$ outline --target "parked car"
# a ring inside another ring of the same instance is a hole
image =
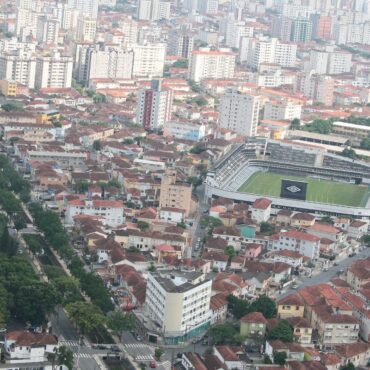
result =
[[[150,368],[156,368],[157,366],[156,362],[155,361],[151,361],[149,365]]]
[[[139,335],[137,335],[136,338],[137,341],[141,341],[144,339]]]
[[[112,345],[110,349],[112,352],[121,352],[121,349],[116,345]]]

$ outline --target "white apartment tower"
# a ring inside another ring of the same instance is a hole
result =
[[[98,14],[98,0],[68,0],[68,5],[72,8],[77,9],[80,17],[84,17],[96,19]]]
[[[149,20],[153,21],[163,19],[170,19],[170,13],[171,5],[170,1],[162,0],[139,0],[137,16],[139,20]]]
[[[83,17],[79,17],[77,22],[77,26],[76,37],[77,41],[89,42],[93,42],[95,40],[97,23],[96,19]]]
[[[224,78],[233,78],[234,74],[236,56],[228,49],[221,49],[213,51],[208,48],[201,48],[201,49],[193,51],[190,61],[189,72],[189,78],[196,82],[209,78],[215,79]]]
[[[86,75],[88,80],[96,78],[130,79],[132,75],[134,55],[132,51],[127,51],[117,47],[106,46],[100,50],[99,47],[90,48],[87,54],[87,59],[88,63]]]
[[[160,80],[153,80],[150,89],[142,90],[138,93],[138,98],[136,114],[136,123],[142,126],[146,131],[157,131],[163,128],[164,124],[171,119],[173,92],[169,89],[162,89],[161,82]]]
[[[219,118],[219,125],[220,127],[229,129],[238,133],[238,134],[251,137],[256,136],[259,113],[259,97],[251,94],[244,94],[234,89],[229,91],[221,98],[219,110],[220,115]]]
[[[34,88],[35,84],[36,62],[36,58],[31,51],[25,51],[19,50],[13,53],[8,53],[4,52],[0,53],[0,80],[12,80],[20,83],[25,85],[30,88]]]
[[[165,342],[169,344],[177,344],[199,336],[207,330],[210,324],[211,318],[210,303],[212,281],[206,279],[204,274],[200,272],[186,272],[171,270],[161,270],[163,271],[153,272],[148,274],[148,279],[145,302],[145,309],[151,319],[158,323],[160,332],[162,332],[165,338]]]
[[[53,52],[51,56],[43,56],[37,57],[36,63],[36,67],[35,88],[71,88],[73,66],[73,58],[69,56],[63,56],[58,52]]]
[[[49,19],[45,16],[42,16],[38,18],[36,39],[37,38],[37,43],[50,44],[56,45],[59,43],[58,42],[60,23],[58,19]]]
[[[197,4],[198,8],[198,12],[201,14],[208,15],[213,15],[217,14],[218,10],[219,2],[218,0],[198,0]]]
[[[156,77],[162,77],[163,73],[166,51],[166,44],[162,43],[149,43],[139,44],[129,44],[127,48],[133,51],[134,55],[134,59],[133,74],[136,77],[147,77],[151,78]]]
[[[189,59],[193,50],[194,42],[194,38],[192,34],[188,32],[180,30],[176,30],[169,33],[168,46],[168,54],[181,57],[187,59]]]

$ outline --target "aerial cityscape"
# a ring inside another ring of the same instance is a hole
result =
[[[0,0],[0,370],[353,370],[370,368],[370,0]]]

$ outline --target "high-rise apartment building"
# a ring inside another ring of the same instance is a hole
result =
[[[165,123],[171,119],[172,104],[173,98],[173,92],[169,89],[162,89],[161,82],[160,80],[153,80],[150,89],[142,90],[138,93],[138,98],[136,114],[136,123],[142,126],[145,130],[152,131],[156,131],[162,129]]]
[[[30,88],[35,88],[36,59],[32,51],[25,51],[19,50],[12,53],[0,52],[0,80],[12,80],[22,84]]]
[[[210,301],[211,297],[212,283],[202,272],[190,272],[170,270],[164,270],[148,273],[148,278],[144,308],[151,319],[158,323],[160,332],[164,335],[166,344],[178,344],[201,335],[208,329],[211,319]]]
[[[128,44],[127,49],[134,51],[134,58],[133,75],[136,77],[146,77],[150,78],[157,77],[162,77],[163,73],[166,51],[166,44],[162,43],[145,43],[143,44]]]
[[[312,22],[308,19],[293,19],[291,31],[291,41],[294,42],[306,42],[311,40],[312,36]]]
[[[54,52],[49,56],[43,56],[37,57],[36,61],[36,65],[35,88],[71,88],[73,66],[73,58],[69,56],[63,56],[58,52]]]
[[[234,48],[238,48],[239,50],[240,45],[240,41],[242,37],[253,37],[254,28],[246,23],[247,22],[239,21],[229,20],[226,25],[226,33],[225,44],[229,47]]]
[[[282,41],[289,42],[291,37],[292,22],[291,18],[280,15],[278,16],[274,16],[272,17],[271,28],[271,35],[272,37],[277,38]]]
[[[283,99],[280,100],[271,100],[265,103],[264,108],[264,120],[275,120],[277,121],[284,120],[290,121],[296,118],[301,118],[302,105],[294,101]]]
[[[89,49],[87,53],[87,59],[88,63],[86,75],[88,80],[96,78],[105,78],[128,79],[132,77],[134,55],[132,51],[124,50],[118,47],[105,46],[100,49],[98,45]]]
[[[322,104],[326,106],[332,106],[334,98],[334,82],[333,77],[316,74],[312,74],[307,75],[304,82],[304,94],[309,97],[312,98],[313,102],[317,102]]]
[[[139,20],[151,20],[153,21],[163,19],[170,19],[170,15],[171,5],[170,1],[162,0],[139,0],[138,10],[137,12],[137,16]]]
[[[329,53],[327,74],[339,74],[346,73],[350,72],[352,64],[352,55],[351,53],[341,49],[336,49]]]
[[[58,42],[60,23],[58,19],[50,19],[46,16],[42,16],[38,18],[36,39],[37,38],[37,43],[49,44],[53,44],[57,46]]]
[[[194,42],[194,38],[192,34],[188,32],[180,30],[176,30],[169,33],[168,43],[168,47],[167,54],[181,57],[187,59],[189,59],[193,50]]]
[[[77,23],[76,40],[79,41],[88,42],[92,42],[95,40],[97,23],[96,19],[83,17],[79,17]]]
[[[310,19],[312,23],[312,38],[315,39],[319,39],[328,40],[331,38],[332,26],[332,17],[318,14],[311,14]]]
[[[204,79],[211,78],[217,79],[218,78],[231,78],[234,76],[235,62],[236,55],[228,49],[221,49],[213,51],[208,48],[201,48],[201,49],[193,51],[190,61],[189,72],[189,78],[194,81],[198,82]]]
[[[209,15],[212,15],[217,14],[218,10],[219,2],[219,0],[198,0],[197,5],[199,14]]]
[[[80,17],[92,18],[95,19],[97,18],[98,10],[98,0],[68,0],[68,5],[72,8],[77,9]]]
[[[196,208],[196,204],[192,198],[192,185],[178,180],[176,170],[168,169],[165,174],[162,178],[160,192],[159,208],[175,208],[180,209],[185,211],[185,216],[187,217],[191,214],[193,214]]]
[[[264,63],[268,63],[277,64],[283,67],[291,67],[295,66],[296,62],[297,45],[292,43],[285,42],[281,42],[275,38],[262,38],[258,39],[249,39],[248,44],[246,46],[248,50],[247,55],[247,64],[253,68],[258,69],[260,65]]]
[[[219,109],[220,116],[219,117],[219,125],[220,127],[229,129],[245,136],[256,136],[259,113],[259,97],[251,94],[245,94],[235,90],[231,90],[222,96]]]
[[[314,73],[321,74],[326,74],[328,65],[329,54],[327,51],[323,50],[312,49],[310,52],[310,57],[308,65],[308,70],[310,71],[312,70],[316,72]]]
[[[136,20],[132,19],[132,17],[127,17],[121,21],[120,24],[120,28],[125,37],[125,44],[130,43],[136,43],[138,39],[138,24]]]

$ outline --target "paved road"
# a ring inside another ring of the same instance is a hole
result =
[[[337,266],[334,266],[328,269],[328,271],[323,271],[319,273],[312,276],[312,278],[306,277],[301,277],[297,280],[297,288],[298,290],[304,287],[321,283],[324,283],[329,281],[336,276],[343,270],[345,271],[353,262],[357,260],[366,258],[370,256],[370,248],[366,248],[359,252],[353,258],[348,257],[339,262]],[[281,293],[283,294],[278,295],[278,299],[282,298],[294,292],[294,289],[291,288]]]
[[[194,248],[199,238],[200,238],[202,241],[205,235],[205,230],[200,227],[200,221],[203,216],[204,216],[204,212],[208,210],[208,204],[204,202],[205,189],[205,185],[203,184],[196,189],[196,193],[198,197],[199,201],[197,210],[196,215],[192,229],[192,256],[194,257],[198,257],[201,252],[201,249],[197,251]],[[188,257],[192,257],[189,254]]]

